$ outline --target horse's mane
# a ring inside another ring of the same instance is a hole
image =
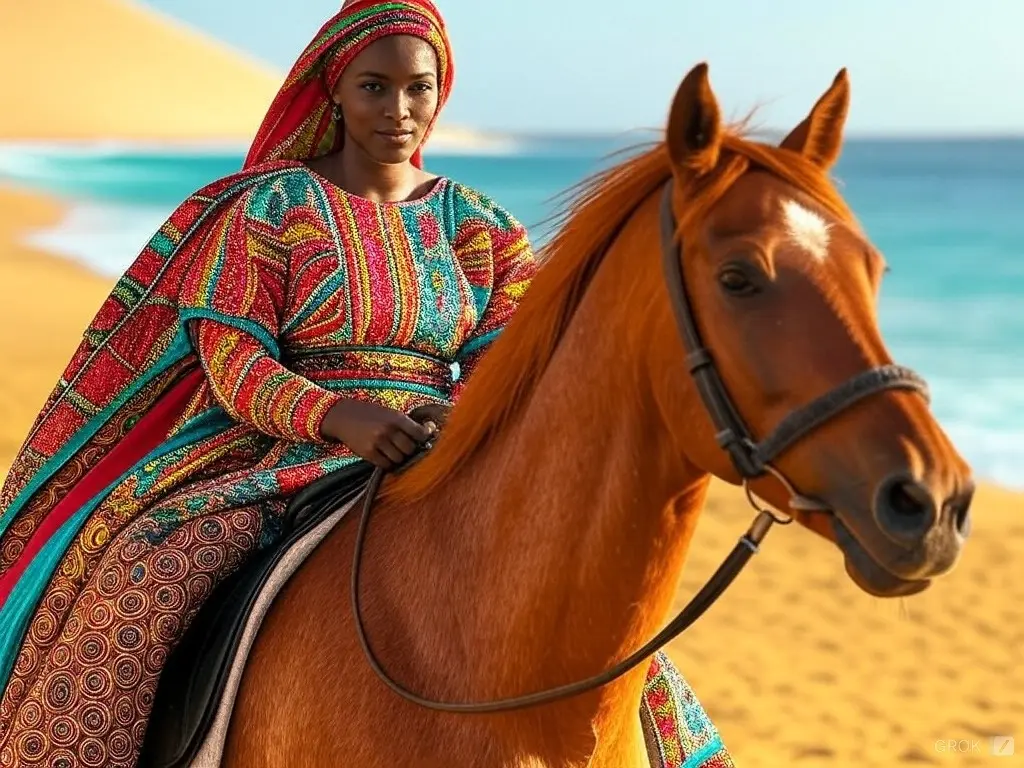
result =
[[[389,497],[406,502],[421,498],[444,482],[493,435],[515,416],[529,399],[584,294],[592,274],[600,262],[609,239],[642,202],[673,176],[666,144],[661,142],[569,188],[561,215],[562,226],[538,255],[541,266],[515,315],[478,364],[441,436],[427,458],[406,472],[386,491]],[[706,214],[738,177],[748,170],[767,171],[805,192],[842,220],[853,221],[853,215],[825,172],[795,152],[748,139],[739,126],[727,129],[716,169],[698,183],[683,189],[686,209],[679,226],[683,230]]]

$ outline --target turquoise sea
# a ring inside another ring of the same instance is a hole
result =
[[[930,380],[935,412],[981,477],[1024,489],[1024,140],[849,140],[836,172],[848,200],[892,267],[881,295],[880,320],[894,358],[917,369]],[[111,275],[119,274],[176,204],[197,187],[240,167],[242,148],[187,153],[129,151],[112,145],[106,149],[59,150],[43,147],[0,147],[0,178],[61,195],[74,203],[68,218],[56,229],[31,234],[32,241]],[[607,156],[622,140],[565,137],[525,141],[515,152],[498,155],[428,156],[429,169],[475,186],[494,196],[533,229],[535,241],[542,242],[550,231],[541,225],[553,211],[556,195],[608,162]],[[628,143],[647,140],[649,135],[631,135]]]

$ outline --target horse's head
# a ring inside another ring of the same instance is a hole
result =
[[[757,440],[769,435],[784,418],[865,371],[892,363],[876,319],[876,298],[885,269],[884,259],[855,221],[826,175],[839,156],[850,88],[844,70],[801,123],[776,147],[749,142],[724,128],[704,64],[685,77],[672,104],[667,132],[686,291],[696,324],[737,412]],[[936,421],[921,393],[892,387],[878,391],[833,415],[773,458],[772,465],[803,496],[820,501],[828,511],[793,511],[798,521],[837,544],[844,554],[848,573],[860,587],[875,595],[906,595],[925,589],[930,579],[953,568],[968,530],[968,512],[973,489],[970,469]],[[683,351],[677,343],[659,343],[651,352],[657,371],[655,393],[675,432],[674,441],[697,466],[735,484],[742,478],[715,439],[715,429],[683,364]],[[789,511],[791,495],[770,472],[752,481],[751,490],[778,508]],[[651,313],[658,339],[679,339],[676,320],[662,305]]]

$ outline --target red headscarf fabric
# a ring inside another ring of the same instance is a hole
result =
[[[422,168],[422,148],[431,133],[439,113],[450,95],[454,79],[454,65],[450,43],[444,23],[437,9],[430,0],[347,0],[337,14],[326,22],[295,63],[268,110],[245,160],[244,169],[266,161],[283,159],[308,160],[330,153],[340,147],[343,136],[343,126],[333,119],[331,93],[345,67],[369,44],[388,35],[403,34],[419,37],[433,46],[438,60],[439,93],[437,110],[411,160],[418,167]]]

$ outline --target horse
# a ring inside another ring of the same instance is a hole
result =
[[[345,591],[358,530],[347,520],[331,531],[278,595],[250,652],[227,735],[223,765],[251,768],[320,764],[380,768],[412,761],[423,768],[462,766],[631,768],[648,765],[637,709],[644,680],[642,667],[579,695],[511,711],[458,714],[419,706],[387,689],[362,654],[357,629],[364,629],[386,674],[412,692],[443,701],[500,699],[594,675],[623,658],[659,629],[670,609],[711,477],[739,486],[839,548],[849,577],[864,591],[881,598],[918,593],[955,566],[969,528],[972,471],[933,416],[921,381],[893,364],[877,323],[876,304],[886,264],[829,177],[841,151],[851,89],[845,68],[781,144],[761,142],[723,120],[704,62],[683,77],[671,105],[663,140],[582,182],[575,204],[541,254],[543,263],[514,318],[488,351],[427,455],[381,484],[361,563],[362,624],[357,628]],[[680,333],[678,291],[684,291],[695,334]],[[658,268],[667,246],[658,234],[668,211],[669,271]],[[772,450],[744,435],[776,435]]]

